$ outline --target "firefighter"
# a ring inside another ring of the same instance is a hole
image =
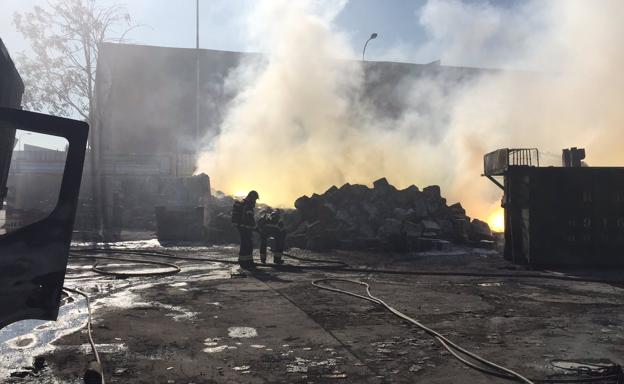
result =
[[[233,214],[233,223],[237,226],[240,236],[239,264],[244,269],[253,269],[255,266],[252,255],[253,251],[253,232],[256,228],[256,225],[254,215],[254,209],[259,196],[257,192],[253,190],[241,201],[237,201],[234,203]]]
[[[283,264],[283,260],[282,257],[284,249],[284,243],[286,234],[280,211],[279,209],[274,210],[268,209],[261,214],[258,223],[258,231],[260,235],[260,258],[262,263],[266,263],[267,251],[267,243],[269,238],[273,236],[274,244],[272,248],[273,258],[273,262],[276,264]]]

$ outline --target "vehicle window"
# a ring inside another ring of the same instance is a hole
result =
[[[0,182],[6,179],[6,185],[0,185],[0,200],[2,204],[0,211],[0,235],[8,233],[38,221],[48,216],[54,209],[58,200],[67,152],[67,142],[64,138],[17,129],[14,130],[14,139],[12,134],[13,128],[4,126],[1,132],[6,145],[13,141],[12,149],[9,157],[7,151],[1,155],[0,162],[9,162],[8,173],[0,178]]]

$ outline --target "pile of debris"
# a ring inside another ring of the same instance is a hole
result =
[[[334,185],[321,195],[303,196],[295,201],[295,209],[284,209],[283,217],[287,235],[287,246],[315,250],[342,249],[382,249],[396,251],[420,251],[444,247],[452,243],[488,243],[494,240],[491,230],[485,222],[468,217],[460,203],[448,206],[438,186],[429,186],[421,190],[413,185],[400,191],[383,178],[373,182],[373,188],[364,185],[346,184],[339,188]],[[231,212],[234,199],[220,192],[215,192],[204,212],[204,242],[212,244],[235,243],[239,241],[237,229],[231,224]],[[257,212],[268,206],[260,205],[256,208]]]
[[[333,249],[358,249],[381,248],[396,251],[420,251],[435,248],[441,248],[450,243],[485,242],[493,242],[493,235],[487,223],[476,219],[471,220],[459,202],[448,206],[441,194],[439,186],[429,186],[421,190],[413,185],[401,190],[394,187],[384,177],[373,183],[373,188],[356,184],[346,184],[339,188],[334,185],[321,195],[303,196],[295,201],[296,210],[288,211],[285,216],[285,224],[289,234],[287,240],[289,246],[318,250]]]
[[[232,225],[231,216],[232,209],[235,199],[231,196],[229,196],[220,191],[215,191],[210,202],[208,215],[209,221],[206,231],[206,241],[211,244],[220,244],[239,243],[239,235],[237,229]]]

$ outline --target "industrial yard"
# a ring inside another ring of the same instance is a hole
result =
[[[368,282],[375,295],[475,353],[534,378],[579,378],[584,365],[574,371],[575,362],[608,366],[624,364],[624,300],[622,284],[594,283],[523,277],[535,273],[507,263],[496,251],[461,247],[441,252],[381,255],[362,252],[334,252],[318,255],[295,249],[293,255],[341,261],[358,268],[394,269],[406,272],[418,270],[422,275],[399,275],[264,267],[246,277],[237,276],[238,267],[218,262],[176,261],[182,272],[171,276],[117,279],[92,274],[90,260],[70,260],[66,286],[80,287],[93,298],[93,335],[108,383],[281,383],[393,383],[397,382],[458,383],[492,383],[501,381],[466,368],[431,337],[372,303],[316,288],[310,282],[323,278],[345,278]],[[86,314],[83,298],[75,297],[61,307],[61,321],[32,329],[10,326],[0,332],[1,350],[0,373],[10,383],[79,383],[90,358],[87,335],[84,329]],[[235,247],[162,249],[151,242],[126,242],[125,247],[166,251],[181,256],[229,260],[235,260]],[[107,271],[150,271],[145,267],[112,261],[105,263]],[[582,275],[568,270],[565,275],[606,280],[618,278],[617,274],[584,271]],[[474,272],[476,276],[427,276],[427,272]],[[289,265],[315,265],[295,260],[287,260]],[[334,285],[363,293],[358,287]],[[542,272],[546,275],[564,276],[554,272]],[[39,361],[39,368],[32,367],[32,361]],[[50,346],[40,341],[54,339]],[[597,375],[600,368],[589,366]],[[497,274],[501,277],[488,277],[480,275]]]
[[[624,113],[624,87],[619,77],[623,63],[624,1],[380,0],[183,0],[177,1],[15,0],[3,2],[0,18],[0,384],[428,383],[624,384]]]

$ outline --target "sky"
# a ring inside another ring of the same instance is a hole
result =
[[[337,3],[340,10],[335,20],[335,26],[347,34],[353,51],[360,53],[364,43],[374,31],[380,36],[368,45],[366,55],[369,60],[429,62],[439,59],[435,50],[425,50],[421,49],[429,37],[419,18],[426,0],[318,0],[327,3]],[[98,0],[99,5],[120,4],[125,5],[134,22],[141,25],[127,36],[130,43],[176,47],[195,47],[195,0],[128,0],[124,1]],[[200,12],[200,48],[240,51],[256,51],[261,50],[249,42],[248,34],[244,27],[246,17],[250,15],[257,4],[255,0],[199,0]],[[36,5],[46,6],[47,0],[1,0],[3,4],[0,16],[0,36],[4,41],[10,52],[28,51],[28,45],[16,30],[12,22],[14,13],[29,10]],[[484,1],[467,0],[467,3],[485,3],[503,8],[513,7],[517,0]],[[479,63],[452,63],[458,65],[474,65]]]
[[[365,42],[373,32],[379,36],[369,43],[366,50],[366,60],[427,63],[439,60],[445,65],[504,68],[511,62],[519,63],[509,59],[525,48],[522,44],[522,39],[517,39],[519,44],[509,44],[516,38],[508,36],[518,30],[517,24],[524,25],[525,19],[513,16],[521,0],[413,0],[311,0],[318,2],[319,8],[337,13],[331,17],[333,26],[349,43],[348,58],[358,58]],[[134,24],[139,26],[126,35],[126,43],[173,47],[194,48],[196,41],[195,19],[196,15],[196,0],[95,0],[98,5],[103,6],[119,4],[125,6]],[[262,44],[262,38],[254,35],[249,29],[250,21],[260,5],[260,0],[199,0],[200,48],[252,52],[266,52],[267,46]],[[35,6],[47,6],[48,2],[57,0],[0,0],[2,4],[0,15],[0,35],[11,55],[30,52],[29,44],[16,29],[13,22],[15,13],[31,11]],[[460,25],[458,29],[475,31],[476,38],[465,39],[458,35],[453,25]],[[26,143],[41,145],[47,141],[32,136],[22,139]],[[513,26],[505,26],[506,20],[521,19]],[[63,149],[65,143],[55,146]],[[488,36],[485,40],[478,37],[483,35]],[[527,28],[533,27],[527,22]]]
[[[427,32],[418,20],[427,0],[318,0],[321,8],[336,9],[338,13],[334,19],[334,26],[348,37],[352,54],[361,52],[364,44],[374,31],[379,37],[367,45],[366,54],[367,60],[421,62],[431,62],[439,59],[434,49],[420,49],[428,39]],[[126,43],[187,48],[194,48],[196,43],[196,0],[96,0],[97,4],[103,6],[120,4],[125,6],[133,21],[138,27],[126,35]],[[250,36],[248,29],[249,19],[259,5],[257,0],[199,0],[200,48],[261,53],[264,49],[257,36]],[[35,6],[46,7],[49,0],[0,0],[2,7],[0,14],[0,35],[11,55],[15,56],[21,52],[29,53],[29,44],[16,29],[13,23],[14,13],[31,11]],[[39,134],[22,137],[22,142],[62,150],[66,143]],[[481,63],[467,63],[475,66]],[[500,4],[510,3],[506,0]]]

